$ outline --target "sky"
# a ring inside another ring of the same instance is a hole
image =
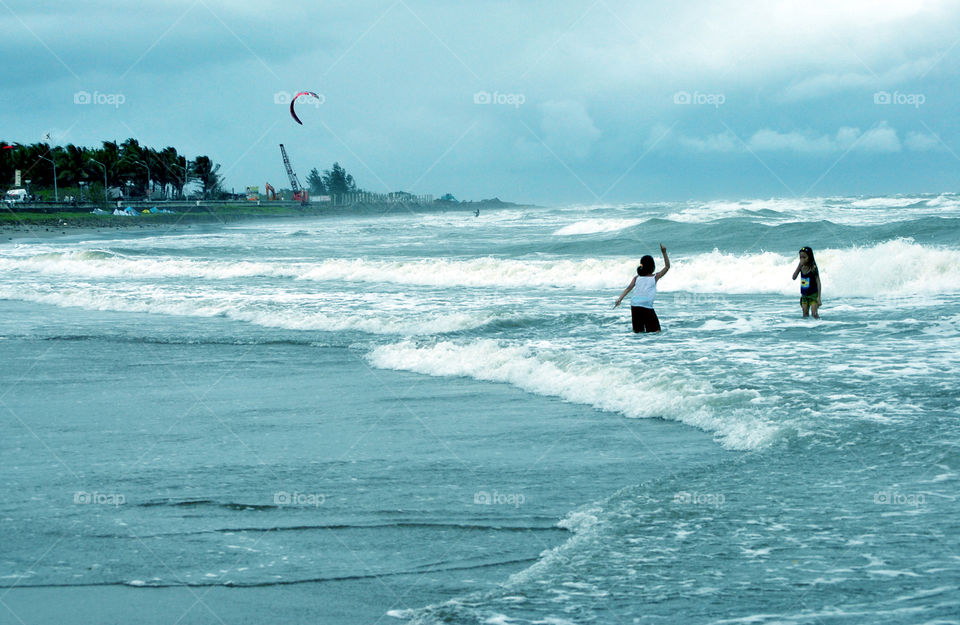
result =
[[[33,144],[49,133],[52,143],[94,146],[131,137],[158,150],[170,145],[192,158],[203,153],[221,165],[225,188],[288,186],[278,145],[283,143],[302,182],[312,167],[322,170],[339,161],[364,189],[551,204],[614,204],[645,201],[957,192],[960,178],[960,2],[928,0],[727,0],[664,2],[601,0],[334,1],[289,3],[236,0],[49,2],[0,0],[0,140]],[[298,108],[302,127],[289,117],[288,96],[304,90],[316,92],[321,100]]]

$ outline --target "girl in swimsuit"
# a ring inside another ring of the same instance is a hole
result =
[[[818,310],[822,303],[821,298],[821,286],[818,268],[815,261],[813,250],[809,247],[802,247],[799,252],[799,263],[793,274],[794,281],[799,275],[801,279],[801,293],[800,302],[804,319],[812,314],[813,318],[819,319]]]

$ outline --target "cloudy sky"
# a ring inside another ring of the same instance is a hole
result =
[[[31,144],[50,132],[54,143],[88,145],[131,137],[158,149],[172,144],[190,157],[205,153],[222,166],[226,187],[286,183],[278,146],[284,143],[302,180],[311,167],[325,168],[339,160],[366,190],[444,194],[468,200],[490,197],[541,203],[612,203],[666,199],[786,197],[956,191],[960,185],[960,2],[913,0],[720,0],[667,3],[608,0],[470,0],[452,1],[396,0],[281,3],[243,0],[52,2],[0,0],[1,40],[0,139]],[[298,107],[304,126],[290,119],[285,97],[302,89],[319,93],[323,104]]]

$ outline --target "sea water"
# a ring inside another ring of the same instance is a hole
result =
[[[1,622],[65,622],[135,605],[160,605],[145,622],[227,622],[601,623],[957,623],[960,612],[960,425],[960,195],[934,195],[661,203],[482,210],[407,211],[239,224],[204,230],[15,240],[0,246],[0,449],[3,461]],[[661,266],[660,241],[669,251],[672,268],[658,286],[659,335],[633,335],[627,306],[612,307],[645,253]],[[801,318],[798,282],[791,279],[800,246],[813,247],[823,283],[821,320]]]

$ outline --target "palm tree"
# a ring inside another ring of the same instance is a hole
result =
[[[198,156],[193,163],[191,172],[202,185],[203,196],[205,200],[210,192],[216,190],[219,186],[221,178],[217,173],[220,168],[219,164],[214,164],[208,156]]]
[[[120,158],[118,164],[120,178],[125,182],[131,182],[136,190],[137,195],[142,195],[146,193],[149,181],[145,163],[143,162],[144,150],[136,139],[129,138],[120,145]],[[142,187],[143,193],[138,192]]]
[[[110,186],[120,186],[122,175],[124,171],[120,162],[121,158],[120,148],[116,142],[110,141],[104,141],[101,148],[94,151],[93,157],[105,165],[106,169],[107,184]]]

